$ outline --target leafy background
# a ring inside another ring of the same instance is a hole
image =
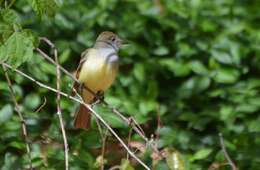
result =
[[[54,42],[59,52],[59,59],[62,65],[71,72],[75,70],[80,58],[80,53],[86,48],[91,47],[96,37],[101,31],[110,30],[129,40],[130,44],[120,51],[120,73],[112,88],[105,95],[106,100],[112,105],[118,108],[128,116],[133,116],[143,127],[147,136],[155,133],[159,134],[158,147],[172,150],[179,155],[183,165],[178,169],[207,169],[211,166],[226,162],[220,147],[218,133],[223,133],[225,144],[230,155],[240,169],[258,170],[260,166],[260,140],[259,136],[260,126],[260,80],[259,76],[260,72],[260,24],[260,1],[256,0],[247,1],[239,0],[159,0],[147,1],[127,0],[123,1],[113,0],[86,1],[82,0],[48,0],[6,1],[0,0],[0,59],[20,69],[45,83],[55,87],[56,82],[55,67],[47,62],[32,50],[38,46],[50,54],[50,49],[45,45],[39,44],[38,37],[43,36]],[[12,81],[16,96],[28,124],[29,137],[32,144],[32,157],[34,169],[64,169],[62,140],[56,110],[55,94],[39,87],[26,79],[9,71]],[[1,96],[0,105],[0,167],[4,170],[28,168],[28,160],[19,120],[13,106],[7,84],[3,75],[3,70],[0,70],[0,91]],[[62,109],[65,119],[70,151],[70,168],[74,170],[99,168],[98,158],[101,145],[100,136],[94,120],[92,130],[85,132],[73,129],[73,113],[78,105],[62,97]],[[135,163],[125,165],[126,152],[122,149],[112,149],[119,147],[117,141],[110,136],[108,140],[108,149],[105,157],[108,161],[105,169],[118,164],[125,168],[143,169]],[[95,107],[101,114],[116,130],[122,138],[127,139],[129,128],[123,124],[120,120],[105,108],[99,106]],[[175,169],[169,161],[162,160],[154,163],[154,170]],[[70,78],[63,76],[62,81],[62,90],[70,94],[72,82]],[[140,155],[147,164],[151,166],[152,162],[148,154]],[[45,97],[47,102],[43,109],[39,113],[34,112],[43,102]],[[214,169],[231,169],[228,165]],[[162,127],[157,129],[158,116]],[[140,140],[137,135],[133,135],[133,140]]]

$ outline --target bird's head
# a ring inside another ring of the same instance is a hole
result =
[[[103,31],[105,32],[100,33],[96,41],[95,46],[95,47],[108,48],[114,48],[117,52],[123,44],[124,43],[122,39],[120,38],[119,37],[119,36],[112,32],[108,31]]]

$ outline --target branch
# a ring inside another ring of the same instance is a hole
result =
[[[225,147],[222,133],[219,133],[219,137],[220,143],[222,150],[223,153],[229,164],[232,168],[232,170],[238,170],[238,169],[234,163],[231,159],[228,153],[227,152],[226,148]]]
[[[132,130],[134,129],[130,128],[128,136],[128,143],[127,144],[130,149],[129,145],[130,147],[131,138],[132,134]],[[129,155],[127,151],[126,159],[129,160]]]
[[[101,155],[102,157],[101,168],[99,169],[104,170],[104,168],[105,160],[104,162],[105,158],[104,160],[105,154],[106,142],[108,134],[108,130],[106,130],[104,134],[104,136],[102,136],[102,150]]]
[[[117,165],[112,167],[108,170],[118,170],[116,169],[120,170],[121,168],[121,166]]]
[[[63,138],[64,147],[65,161],[65,170],[69,170],[69,156],[68,151],[69,151],[67,139],[66,133],[64,125],[64,122],[60,105],[60,97],[61,99],[60,93],[61,89],[60,85],[61,79],[61,75],[60,71],[58,58],[58,54],[57,50],[55,46],[52,42],[47,39],[44,39],[45,42],[53,49],[54,53],[55,62],[56,68],[57,82],[56,80],[57,94],[57,100],[56,98],[57,106],[57,113],[59,120],[59,122]]]
[[[145,169],[150,170],[150,168],[135,155],[128,147],[123,141],[117,134],[108,124],[96,111],[92,109],[90,105],[85,103],[84,101],[76,98],[68,94],[61,91],[59,92],[55,89],[38,81],[32,77],[28,75],[17,69],[14,69],[9,65],[5,63],[1,63],[5,66],[10,69],[11,69],[22,76],[30,80],[36,84],[41,87],[49,90],[56,93],[61,93],[59,94],[69,99],[79,103],[83,105],[89,109],[96,118],[100,120],[103,124],[121,144],[134,159],[142,165]]]
[[[47,101],[46,97],[44,95],[44,100],[42,104],[36,109],[37,110],[33,112],[36,113],[40,112],[42,108],[46,105]]]
[[[11,81],[7,72],[7,70],[4,64],[2,64],[2,66],[4,73],[5,77],[7,81],[11,96],[15,106],[15,109],[18,114],[19,118],[21,122],[22,128],[22,132],[25,139],[26,148],[29,161],[29,164],[30,170],[33,170],[32,164],[31,153],[30,143],[29,142],[27,130],[26,126],[25,121],[21,112],[21,110],[15,97],[15,95],[14,90],[13,90]]]

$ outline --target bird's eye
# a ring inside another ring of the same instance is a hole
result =
[[[110,39],[114,42],[116,39],[117,38],[113,37]]]

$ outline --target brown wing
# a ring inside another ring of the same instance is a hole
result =
[[[89,50],[90,49],[86,49],[85,51],[81,53],[81,59],[78,66],[75,74],[77,80],[79,78],[79,74],[83,64],[86,60],[87,58],[87,54]]]
[[[87,60],[87,54],[89,50],[90,49],[87,49],[81,53],[81,59],[77,68],[75,72],[75,78],[78,79],[79,77],[80,71],[84,62]],[[78,91],[79,89],[80,84],[76,82],[74,82],[73,87],[74,89]],[[74,91],[73,90],[72,95],[75,95]]]

